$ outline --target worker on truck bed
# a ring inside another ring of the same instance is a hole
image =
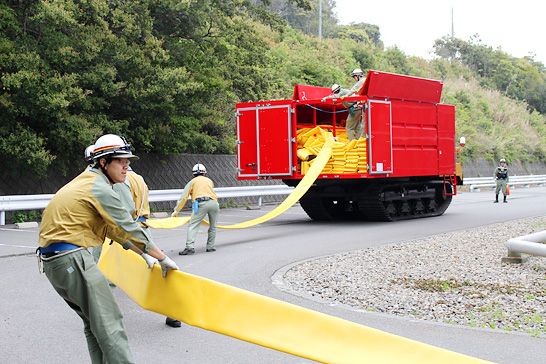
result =
[[[328,99],[335,98],[339,98],[342,96],[346,96],[350,95],[349,90],[347,89],[342,88],[340,84],[333,84],[331,88],[332,92],[332,95],[330,95],[321,99],[321,102],[325,102]],[[349,103],[345,103],[343,104],[347,104]]]
[[[351,95],[355,94],[355,96],[360,94],[360,92],[363,86],[366,79],[363,75],[363,71],[358,68],[354,70],[353,71],[351,75],[356,82],[356,84],[349,90],[349,94]]]
[[[361,119],[362,113],[362,108],[356,104],[352,109],[354,113],[352,116],[350,112],[346,124],[346,130],[349,141],[355,139],[359,139],[362,135],[364,130]],[[354,96],[358,95],[362,88],[365,80],[362,69],[357,68],[352,72],[351,76],[355,79],[356,83],[349,91],[349,95]],[[342,96],[341,99],[342,100],[347,96]]]
[[[343,106],[349,108],[349,116],[346,121],[345,128],[346,126],[346,131],[349,141],[360,138],[362,136],[364,129],[362,125],[361,114],[362,116],[362,108],[355,102],[342,102]],[[363,71],[357,68],[351,74],[357,83],[350,89],[342,89],[340,85],[334,84],[332,87],[332,91],[333,95],[326,97],[321,100],[323,103],[326,99],[338,97],[342,100],[348,96],[358,96],[366,78],[363,75]]]
[[[336,98],[340,98],[342,96],[346,96],[350,95],[349,90],[347,89],[341,88],[341,85],[337,84],[335,84],[331,86],[332,94],[328,96],[321,99],[321,102],[325,102],[328,99]],[[354,113],[353,109],[352,111],[352,106],[357,102],[342,102],[343,106],[349,109],[349,114]],[[344,127],[346,124],[346,120],[342,120],[340,125]]]

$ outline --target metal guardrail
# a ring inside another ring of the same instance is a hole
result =
[[[0,225],[5,225],[5,211],[12,211],[37,210],[46,208],[54,194],[43,194],[39,195],[20,195],[0,196]],[[266,185],[264,186],[223,187],[214,188],[218,198],[226,198],[249,197],[258,196],[258,205],[262,204],[262,196],[279,195],[289,195],[295,188],[284,185]],[[170,190],[150,190],[148,198],[150,202],[159,202],[178,201],[184,189],[172,189]]]
[[[513,186],[522,186],[537,185],[546,184],[546,175],[527,175],[525,176],[510,176],[508,185],[512,187]],[[482,188],[491,187],[495,187],[496,183],[493,177],[477,177],[475,178],[464,178],[463,185],[468,186],[471,193]]]
[[[0,225],[5,225],[5,211],[11,211],[38,210],[46,207],[54,194],[42,194],[40,195],[18,195],[0,196]],[[250,197],[259,196],[258,205],[261,205],[261,197],[272,195],[289,195],[295,188],[284,185],[265,185],[263,186],[223,187],[215,188],[218,198],[225,198]],[[153,190],[149,191],[149,202],[158,202],[177,201],[184,189],[172,189],[170,190]],[[526,176],[510,176],[509,186],[520,186],[546,184],[546,175],[530,175]],[[487,187],[496,187],[493,177],[479,177],[477,178],[464,178],[463,185],[468,186],[471,192]]]
[[[522,263],[524,260],[520,253],[522,253],[544,257],[546,257],[546,245],[543,244],[546,242],[546,231],[542,231],[510,239],[506,243],[508,252],[506,257],[501,258],[501,262],[506,263]]]

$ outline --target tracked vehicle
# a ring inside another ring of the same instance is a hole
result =
[[[456,184],[462,184],[462,177],[459,152],[455,144],[455,106],[440,103],[443,82],[439,81],[371,70],[368,73],[364,85],[356,95],[350,97],[322,99],[332,94],[330,88],[296,85],[292,99],[241,103],[237,104],[237,131],[238,179],[280,179],[289,186],[296,186],[308,171],[320,149],[325,133],[331,133],[335,140],[332,157],[312,186],[300,200],[300,205],[313,220],[359,220],[392,221],[441,215],[445,212],[456,192]],[[349,142],[343,124],[351,110],[347,104],[362,108],[363,138]]]

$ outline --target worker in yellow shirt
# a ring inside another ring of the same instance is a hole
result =
[[[132,154],[132,148],[123,138],[109,133],[96,140],[93,154],[94,166],[87,169],[57,192],[44,211],[39,234],[39,247],[37,251],[46,276],[56,291],[75,312],[82,318],[89,352],[92,364],[119,363],[135,363],[123,325],[123,317],[105,277],[99,269],[87,248],[101,246],[107,236],[117,242],[131,242],[151,269],[158,260],[165,278],[168,270],[178,269],[177,265],[154,244],[149,233],[143,229],[141,225],[134,221],[112,186],[125,181],[130,161],[139,158]]]
[[[186,247],[183,251],[179,252],[180,255],[190,255],[195,253],[194,244],[201,223],[204,217],[208,215],[210,225],[208,231],[208,235],[206,247],[206,252],[213,252],[217,250],[214,248],[217,226],[217,222],[219,211],[219,207],[217,195],[214,191],[214,184],[209,178],[205,176],[206,172],[205,166],[201,164],[195,164],[192,170],[193,179],[187,183],[180,198],[177,203],[171,216],[176,217],[178,213],[184,206],[189,196],[191,195],[192,205],[192,214],[189,223],[187,234]]]
[[[150,232],[146,222],[150,215],[150,208],[148,198],[149,189],[143,177],[135,172],[130,166],[126,174],[126,178],[124,182],[114,184],[113,188],[118,194],[127,210],[131,215],[133,219],[142,225],[146,231]],[[94,144],[85,149],[85,159],[91,166],[94,164],[93,157]],[[173,327],[181,327],[181,321],[173,318],[166,317],[166,325]],[[92,252],[95,262],[99,260],[102,248],[102,246],[93,248]],[[135,248],[131,242],[127,242],[122,245],[126,249],[131,249],[140,254],[141,252]],[[114,289],[115,285],[109,281],[110,288]]]

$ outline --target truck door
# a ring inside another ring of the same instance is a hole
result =
[[[385,174],[393,172],[392,163],[392,132],[391,109],[391,103],[387,101],[369,100],[367,109],[368,123],[369,169],[369,174]]]
[[[439,174],[444,175],[452,175],[456,173],[455,158],[455,107],[451,105],[440,105],[438,107],[438,152]]]
[[[267,106],[258,105],[254,107],[237,109],[237,138],[238,160],[238,177],[257,178],[271,176],[291,176],[293,172],[291,166],[292,159],[291,136],[291,105]]]

